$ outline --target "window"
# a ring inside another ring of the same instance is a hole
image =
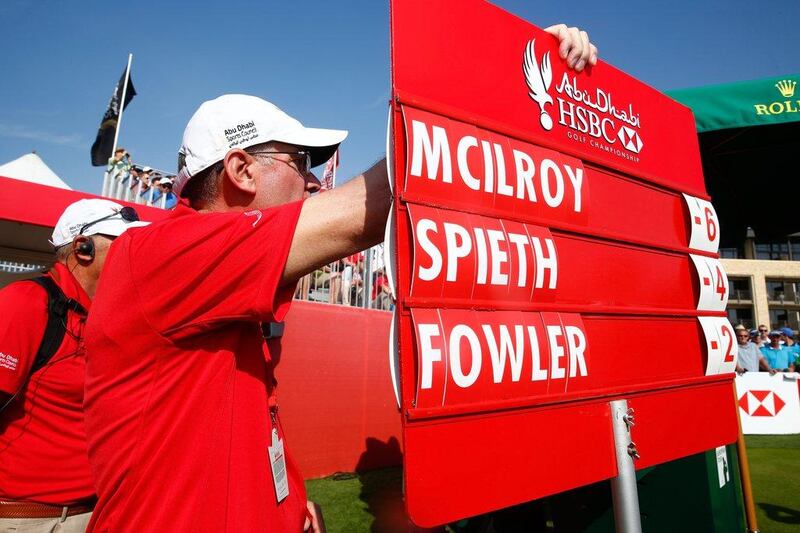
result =
[[[755,328],[752,308],[732,308],[730,306],[727,310],[728,320],[735,326],[742,323],[746,328],[750,329]]]
[[[752,300],[752,295],[750,282],[750,278],[729,278],[730,295],[729,300],[738,301],[748,301]]]
[[[789,247],[788,243],[771,243],[769,244],[755,244],[756,254],[756,259],[775,260],[790,260],[789,251]]]
[[[766,283],[768,295],[768,299],[774,301],[781,301],[785,300],[786,293],[783,281],[773,281],[767,280]]]
[[[790,327],[793,329],[798,329],[798,325],[800,322],[798,319],[798,311],[784,308],[770,308],[769,312],[771,328]]]
[[[769,301],[777,301],[787,305],[800,305],[800,282],[793,280],[771,280],[767,279],[766,284]]]

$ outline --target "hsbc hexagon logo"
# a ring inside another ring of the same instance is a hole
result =
[[[641,151],[643,144],[639,135],[636,131],[627,126],[623,126],[619,128],[618,137],[625,148],[632,152],[637,153]]]
[[[783,409],[785,403],[774,391],[762,390],[751,390],[744,393],[739,399],[739,406],[747,415],[755,417],[774,417]]]

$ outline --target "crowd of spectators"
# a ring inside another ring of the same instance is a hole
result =
[[[141,166],[133,164],[129,153],[123,148],[118,148],[108,162],[104,184],[103,196],[139,204],[170,209],[174,208],[177,203],[177,197],[172,191],[174,176],[161,171],[155,170],[148,166]]]
[[[763,324],[757,328],[749,330],[743,325],[737,325],[735,329],[738,343],[738,360],[736,369],[738,373],[763,371],[772,373],[781,372],[793,372],[800,367],[800,344],[794,330],[788,327],[771,330]]]
[[[376,254],[373,250],[356,253],[321,268],[301,278],[295,293],[296,299],[390,311],[394,309],[391,290],[382,260],[382,247],[378,246]],[[366,260],[366,253],[373,253],[373,260],[368,268]],[[368,278],[372,283],[367,283]]]

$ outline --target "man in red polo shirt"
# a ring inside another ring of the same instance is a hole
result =
[[[15,282],[0,291],[0,531],[52,532],[83,532],[94,504],[95,493],[90,476],[83,419],[83,403],[85,358],[82,338],[86,316],[107,253],[112,240],[137,222],[124,219],[120,213],[122,206],[108,200],[90,199],[78,201],[67,207],[55,227],[51,242],[56,250],[56,262],[47,275],[67,298],[65,331],[60,345],[46,364],[32,371],[48,321],[48,294],[43,287],[31,281]]]
[[[308,128],[267,101],[247,95],[226,95],[202,104],[188,123],[183,137],[174,189],[184,200],[168,219],[120,237],[111,250],[87,326],[86,423],[90,461],[99,499],[88,530],[115,533],[150,531],[288,532],[325,530],[313,505],[306,502],[303,479],[288,451],[281,425],[272,358],[261,333],[287,313],[297,279],[319,267],[380,242],[392,197],[383,161],[337,189],[310,198],[321,186],[309,169],[328,161],[348,132]],[[562,40],[562,54],[577,68],[596,60],[596,50],[579,31],[556,26],[550,30]]]

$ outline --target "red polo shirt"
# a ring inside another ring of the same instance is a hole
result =
[[[83,318],[69,310],[67,320],[68,331],[60,347],[48,364],[30,375],[30,371],[42,339],[48,318],[47,307],[48,297],[44,289],[33,282],[16,282],[0,290],[0,391],[10,396],[19,391],[16,398],[0,415],[0,498],[60,505],[70,505],[93,498],[94,492],[90,476],[83,416],[85,354],[81,339],[84,325]],[[78,282],[64,265],[57,262],[50,274],[67,297],[75,299],[87,310],[90,306],[90,299]]]
[[[269,405],[274,398],[273,362],[261,335],[260,322],[280,320],[289,308],[294,286],[278,288],[302,202],[271,209],[244,213],[200,213],[180,204],[169,219],[128,231],[116,240],[109,253],[87,326],[86,420],[90,459],[99,499],[88,531],[138,532],[145,531],[212,531],[216,532],[301,531],[304,522],[306,498],[301,475],[287,452],[289,496],[278,504],[268,458],[272,427]]]

